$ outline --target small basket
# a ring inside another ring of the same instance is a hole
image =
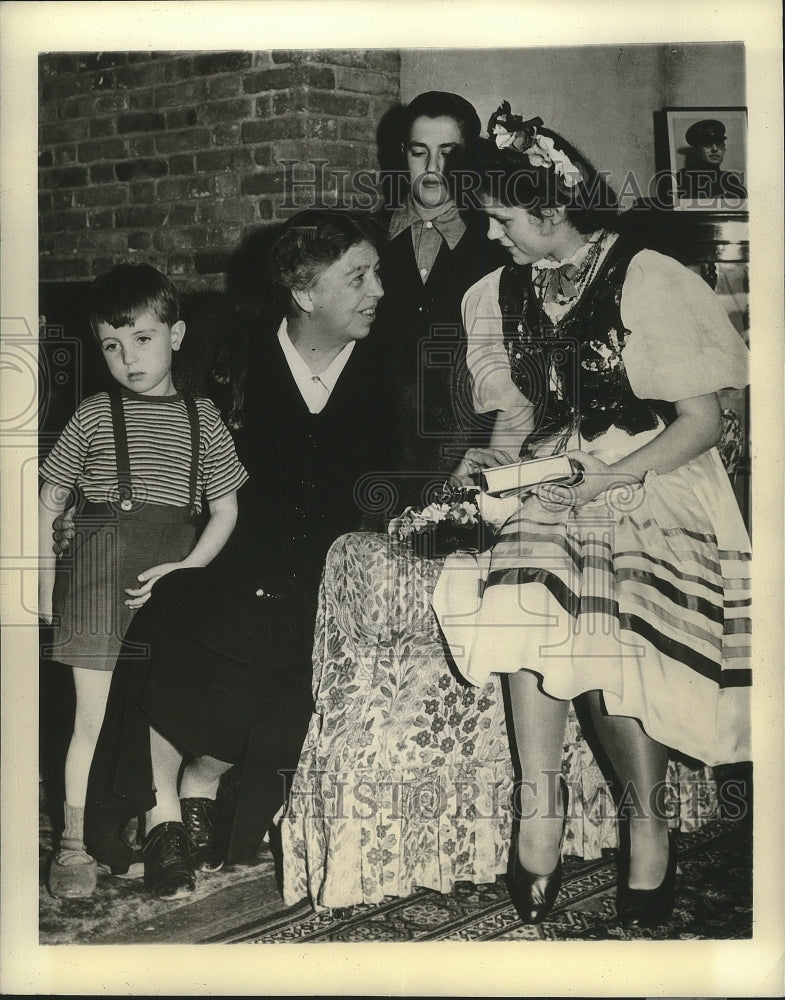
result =
[[[481,519],[476,523],[463,526],[441,523],[437,523],[420,532],[413,533],[409,538],[413,552],[422,558],[431,559],[443,557],[456,552],[479,553],[492,546],[495,536],[495,530]]]
[[[435,496],[431,504],[422,511],[416,511],[410,508],[401,516],[406,523],[400,535],[400,540],[410,545],[413,552],[423,558],[440,558],[455,552],[481,552],[492,546],[495,536],[495,530],[481,515],[477,504],[478,488],[454,487],[447,482]],[[436,508],[441,508],[436,519],[423,523],[423,518],[434,517]],[[467,521],[467,512],[472,519]]]

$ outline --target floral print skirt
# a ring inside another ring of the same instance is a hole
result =
[[[506,872],[510,849],[514,779],[501,678],[495,674],[481,688],[468,685],[451,665],[430,602],[444,560],[418,558],[408,547],[376,534],[352,534],[339,537],[328,553],[321,585],[313,655],[315,707],[281,823],[285,904],[292,905],[307,896],[316,908],[380,902],[385,896],[406,896],[420,886],[448,893],[457,882],[490,883]],[[563,853],[592,859],[618,844],[614,806],[607,781],[595,761],[581,726],[578,713],[571,707],[565,733],[562,771],[571,794]],[[673,762],[665,794],[672,825],[685,831],[700,826],[715,814],[718,801],[709,769]]]

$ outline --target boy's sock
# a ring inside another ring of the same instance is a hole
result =
[[[66,801],[64,809],[65,824],[60,845],[61,850],[67,850],[84,851],[84,806],[71,806]]]
[[[65,803],[65,825],[59,849],[52,859],[47,880],[47,884],[50,894],[56,898],[82,898],[91,896],[97,884],[97,866],[95,860],[85,852],[83,841],[84,817],[84,806],[75,807]]]

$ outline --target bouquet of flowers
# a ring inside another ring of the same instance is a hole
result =
[[[426,557],[444,556],[456,551],[481,552],[493,545],[497,526],[504,521],[518,504],[518,500],[504,501],[489,497],[476,487],[457,487],[445,482],[428,505],[420,511],[408,506],[401,515],[390,522],[389,533],[391,537],[411,545],[416,554]],[[504,506],[503,516],[499,518],[499,504]],[[491,512],[487,509],[489,500],[495,509]]]

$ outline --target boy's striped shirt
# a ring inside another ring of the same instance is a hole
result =
[[[126,424],[134,500],[172,506],[186,506],[189,502],[189,480],[191,436],[187,411],[182,396],[146,397],[123,393],[123,405]],[[45,481],[66,488],[79,487],[87,500],[99,503],[117,499],[118,489],[116,461],[109,395],[103,391],[82,402],[41,467],[40,474]],[[248,480],[247,474],[237,457],[233,441],[217,409],[210,400],[199,397],[196,401],[200,428],[200,451],[197,481],[197,504],[200,509],[203,492],[209,502],[234,492]]]

